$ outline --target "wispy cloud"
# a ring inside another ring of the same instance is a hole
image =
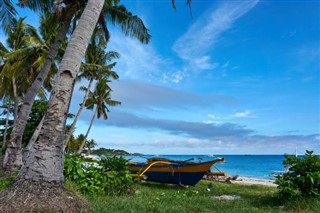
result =
[[[188,75],[188,70],[185,68],[176,67],[172,59],[163,56],[153,47],[152,42],[147,45],[142,44],[136,40],[131,38],[125,37],[119,30],[115,30],[112,32],[112,36],[108,45],[108,50],[114,50],[120,53],[120,57],[117,61],[117,65],[115,69],[118,73],[121,79],[128,79],[132,80],[143,79],[148,82],[157,82],[165,84],[169,84],[171,83],[178,84],[185,79]],[[211,66],[202,62],[198,62],[203,64],[203,66]]]
[[[112,82],[110,85],[114,91],[112,97],[123,102],[122,107],[128,110],[132,110],[136,111],[138,109],[144,110],[156,107],[157,108],[162,108],[168,110],[176,109],[180,111],[197,107],[211,109],[217,106],[223,106],[235,104],[238,101],[236,97],[217,94],[211,94],[201,95],[193,93],[165,87],[141,81],[133,80],[119,80],[121,81]]]
[[[172,153],[176,154],[183,153],[207,153],[214,152],[232,154],[236,153],[241,154],[241,153],[280,154],[294,152],[289,148],[298,145],[301,155],[306,149],[313,150],[319,153],[318,145],[320,141],[319,134],[301,135],[279,135],[275,136],[259,135],[253,135],[254,131],[239,125],[230,123],[218,124],[205,124],[198,122],[189,122],[160,119],[154,119],[138,117],[131,114],[117,112],[116,115],[111,115],[109,122],[97,121],[94,135],[99,138],[99,134],[106,131],[105,127],[118,129],[116,132],[111,130],[110,134],[115,133],[115,137],[109,140],[104,137],[99,142],[100,146],[105,143],[108,147],[122,148],[130,151],[137,152],[152,153],[156,150],[161,153]],[[129,129],[136,132],[129,135],[130,137],[121,134],[121,130],[123,131]],[[145,137],[141,137],[142,133]]]
[[[218,62],[212,62],[211,56],[208,54],[208,50],[214,46],[217,42],[221,34],[232,27],[233,23],[239,18],[245,14],[253,8],[258,2],[258,0],[254,0],[250,1],[230,1],[222,3],[216,10],[211,9],[200,18],[189,28],[187,32],[178,39],[172,47],[175,52],[182,58],[201,69],[213,69],[218,66]]]
[[[205,123],[216,123],[223,120],[230,120],[236,118],[257,118],[257,116],[252,113],[251,110],[246,110],[244,111],[236,112],[232,114],[225,115],[217,114],[208,114],[208,117],[214,120],[215,121],[205,121]]]
[[[114,50],[120,53],[120,59],[118,59],[116,70],[119,74],[121,79],[144,79],[148,81],[153,80],[161,76],[161,68],[167,67],[170,62],[166,59],[159,55],[152,45],[145,45],[134,39],[126,37],[118,30],[114,29],[108,46],[108,50]]]

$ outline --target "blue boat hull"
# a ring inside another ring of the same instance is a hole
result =
[[[162,183],[169,183],[182,185],[186,185],[195,186],[202,178],[206,172],[191,172],[193,173],[187,172],[176,172],[172,173],[164,172],[146,172],[145,174],[147,182],[148,181],[150,181]]]

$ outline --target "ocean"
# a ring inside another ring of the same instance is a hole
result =
[[[227,172],[228,176],[232,176],[237,175],[245,177],[253,178],[268,179],[275,179],[270,174],[275,171],[284,171],[284,168],[282,164],[283,160],[285,159],[283,155],[219,155],[215,156],[199,155],[146,155],[141,156],[126,156],[126,158],[134,162],[144,162],[148,158],[154,157],[174,159],[177,160],[183,160],[194,159],[193,161],[197,162],[199,158],[203,159],[200,161],[206,161],[211,160],[215,158],[224,158],[226,162],[222,163],[217,163],[215,164],[222,172]],[[211,171],[216,171],[214,167]]]

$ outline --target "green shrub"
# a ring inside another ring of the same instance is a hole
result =
[[[283,174],[276,177],[276,182],[278,185],[278,192],[280,197],[287,200],[298,196],[307,197],[320,197],[320,158],[316,155],[313,154],[313,151],[306,151],[306,154],[301,158],[294,156],[285,156],[285,160],[283,161],[283,165],[289,168],[288,172]]]
[[[68,154],[65,158],[64,171],[65,179],[74,182],[76,189],[83,193],[90,194],[96,193],[115,194],[119,194],[124,192],[128,192],[132,186],[133,181],[130,175],[129,166],[128,161],[122,157],[103,158],[98,161],[87,163],[86,159],[82,157],[76,156],[68,156]]]

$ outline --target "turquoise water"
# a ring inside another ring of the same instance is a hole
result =
[[[142,156],[126,156],[127,159],[131,159],[131,161],[136,162],[145,162],[146,158],[155,157],[160,157],[173,159],[180,160],[187,160],[193,158],[196,163],[198,158],[202,158],[202,161],[206,161],[211,160],[218,157],[222,157],[226,159],[224,163],[219,163],[215,164],[222,172],[227,172],[229,176],[237,175],[247,177],[254,178],[271,179],[275,179],[269,175],[274,171],[283,171],[284,169],[282,163],[284,159],[284,155],[221,155],[217,156],[195,155],[156,155],[158,156],[150,155],[146,155]],[[211,171],[216,171],[213,167]]]

